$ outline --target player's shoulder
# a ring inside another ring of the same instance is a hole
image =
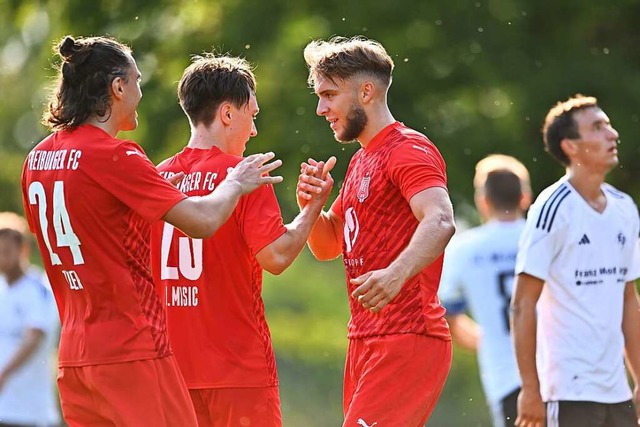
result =
[[[49,300],[51,296],[51,291],[47,284],[46,279],[41,272],[29,269],[23,276],[20,281],[20,286],[19,288],[21,292],[27,299],[32,300],[35,298]]]
[[[579,196],[569,183],[566,176],[542,191],[529,210],[528,221],[532,221],[538,229],[549,232],[555,227],[560,226],[570,220],[570,215]]]
[[[607,199],[607,204],[612,206],[617,211],[621,218],[621,220],[627,224],[637,224],[639,220],[639,214],[637,205],[631,196],[619,190],[613,186],[607,183],[603,183],[602,189]]]
[[[457,261],[466,256],[465,254],[472,252],[476,247],[480,245],[483,240],[484,234],[483,226],[476,226],[457,233],[452,238],[446,248],[449,256],[455,256]]]

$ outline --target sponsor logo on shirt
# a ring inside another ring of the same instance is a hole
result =
[[[142,156],[142,154],[137,150],[128,150],[124,153],[128,156],[135,155]]]
[[[344,239],[347,253],[351,252],[354,246],[358,236],[359,232],[359,223],[354,207],[349,207],[345,212],[343,231]]]
[[[615,276],[616,283],[624,283],[628,269],[626,267],[606,266],[601,266],[603,267],[583,270],[575,270],[574,277],[576,286],[585,286],[602,285],[609,276]]]
[[[368,175],[364,177],[363,177],[357,193],[357,198],[360,203],[364,202],[365,199],[369,196],[370,176]]]
[[[357,424],[363,427],[372,427],[378,424],[379,423],[375,422],[374,423],[369,425],[361,418],[360,417],[357,421]]]

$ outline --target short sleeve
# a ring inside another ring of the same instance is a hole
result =
[[[417,193],[426,189],[434,187],[442,187],[446,189],[447,184],[446,173],[446,168],[444,160],[436,147],[427,140],[410,139],[404,142],[394,149],[389,158],[388,165],[388,172],[392,181],[400,190],[404,198],[408,201]]]
[[[159,174],[156,168],[148,158],[140,146],[130,141],[123,141],[110,152],[110,157],[92,164],[92,168],[95,168],[93,177],[104,188],[147,221],[152,222],[159,220],[174,206],[187,197]]]
[[[552,262],[560,252],[564,240],[567,227],[564,227],[560,220],[556,219],[553,227],[537,227],[537,220],[541,213],[540,205],[534,205],[529,211],[524,229],[520,238],[515,270],[515,274],[525,273],[544,281],[548,280]]]
[[[464,313],[467,309],[467,305],[462,284],[462,273],[465,265],[463,249],[460,238],[454,238],[447,247],[445,251],[443,268],[438,292],[438,296],[446,310],[448,315],[454,315]]]
[[[246,242],[250,249],[255,254],[274,241],[286,232],[286,228],[283,223],[281,212],[272,185],[263,185],[242,198],[239,208],[241,229]]]

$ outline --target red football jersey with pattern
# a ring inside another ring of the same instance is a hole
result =
[[[58,364],[63,367],[103,364],[164,357],[171,354],[167,336],[164,310],[154,290],[149,264],[149,227],[185,197],[159,174],[137,143],[112,137],[98,127],[83,125],[72,131],[55,132],[38,144],[28,155],[23,168],[22,181],[23,204],[30,228],[36,234],[44,265],[53,289],[61,318],[61,334]]]
[[[212,237],[205,239],[191,239],[162,221],[154,225],[152,235],[152,262],[157,291],[167,307],[168,329],[173,349],[188,387],[192,389],[207,388],[265,387],[277,385],[276,365],[269,330],[266,322],[262,297],[262,270],[254,255],[286,232],[272,185],[262,187],[243,197],[230,218]],[[234,166],[243,158],[223,153],[217,147],[207,150],[186,148],[157,167],[166,178],[179,171],[186,174],[179,188],[189,196],[201,196],[211,193],[227,175],[228,169]]]
[[[425,136],[395,121],[372,139],[368,146],[356,152],[350,162],[345,179],[339,195],[330,209],[343,220],[343,261],[346,269],[348,294],[357,288],[348,281],[369,271],[386,268],[406,247],[419,224],[409,205],[409,200],[420,191],[433,187],[446,187],[445,163],[437,149]],[[437,259],[402,286],[400,293],[379,313],[375,314],[364,308],[353,298],[349,298],[351,314],[348,331],[349,338],[358,338],[389,334],[412,333],[428,335],[450,341],[449,329],[444,318],[445,311],[437,297],[443,257]]]

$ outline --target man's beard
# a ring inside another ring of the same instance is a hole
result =
[[[341,135],[336,135],[336,140],[341,143],[350,143],[355,141],[360,136],[368,122],[368,118],[364,109],[356,103],[353,103],[347,115],[346,125]]]

